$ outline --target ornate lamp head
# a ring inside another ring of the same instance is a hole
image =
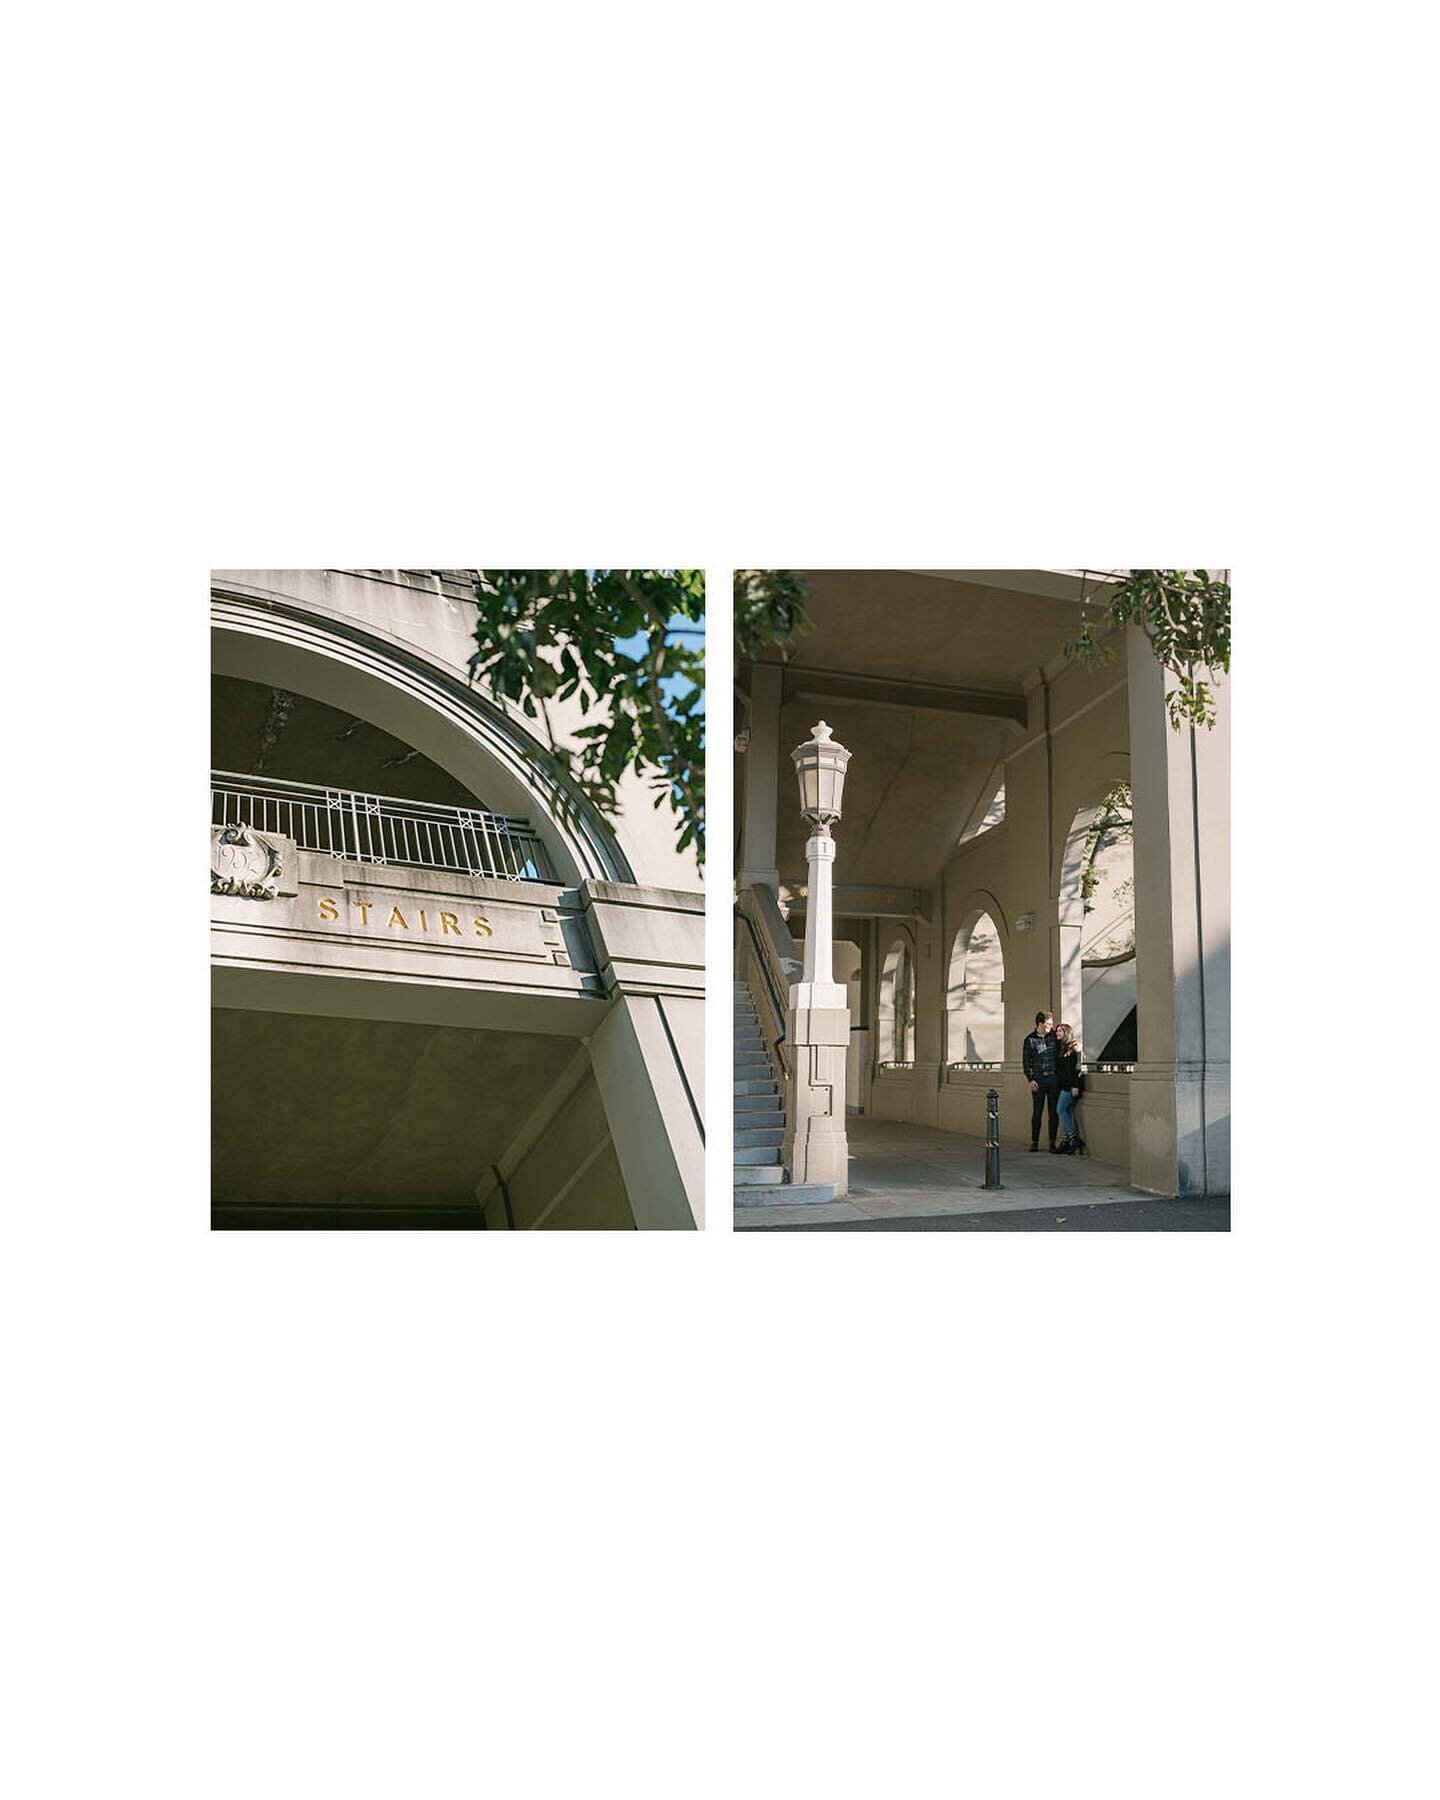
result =
[[[841,818],[843,792],[846,770],[852,752],[833,740],[829,726],[822,720],[812,728],[812,737],[792,752],[799,786],[802,814],[811,826],[828,835],[830,826]]]

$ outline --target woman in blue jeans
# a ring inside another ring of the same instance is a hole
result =
[[[1065,1154],[1085,1153],[1086,1146],[1079,1132],[1075,1109],[1081,1094],[1081,1048],[1072,1028],[1067,1024],[1062,1023],[1056,1026],[1057,1076],[1059,1088],[1058,1111],[1064,1137],[1060,1149]]]

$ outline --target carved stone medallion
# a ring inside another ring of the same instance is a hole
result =
[[[260,900],[272,900],[279,897],[285,869],[282,853],[284,841],[239,822],[212,828],[211,893]]]

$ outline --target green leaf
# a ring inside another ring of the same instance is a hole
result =
[[[694,639],[672,633],[671,620],[702,621],[705,615],[705,584],[702,570],[481,570],[476,580],[476,651],[469,664],[471,679],[484,679],[497,696],[517,700],[526,717],[536,718],[536,698],[578,699],[582,718],[601,698],[609,702],[606,722],[568,731],[572,740],[570,789],[612,817],[618,804],[617,780],[627,766],[655,775],[703,858],[704,720],[699,710],[704,680],[703,652]],[[639,636],[639,649],[619,650],[618,641]],[[681,691],[667,694],[661,682],[677,677]],[[538,653],[558,645],[557,663]]]

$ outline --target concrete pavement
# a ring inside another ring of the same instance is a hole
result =
[[[824,1228],[952,1229],[950,1222],[993,1215],[1014,1215],[1013,1222],[988,1224],[985,1229],[1051,1229],[1057,1216],[1082,1207],[1091,1221],[1102,1208],[1121,1207],[1113,1225],[1087,1224],[1081,1229],[1228,1229],[1228,1201],[1206,1203],[1213,1219],[1222,1207],[1225,1224],[1146,1223],[1135,1209],[1196,1204],[1151,1199],[1129,1186],[1127,1170],[1086,1157],[1051,1155],[1045,1147],[1031,1154],[1027,1141],[1001,1144],[1001,1189],[984,1190],[984,1141],[935,1128],[856,1116],[849,1119],[850,1193],[844,1200],[808,1205],[769,1204],[736,1208],[735,1229]],[[1153,1215],[1178,1221],[1178,1213]]]
[[[1230,1228],[1230,1201],[1226,1198],[1192,1200],[1133,1197],[1132,1202],[1088,1203],[1071,1199],[1040,1209],[869,1219],[820,1223],[787,1222],[772,1228],[790,1231],[894,1232],[898,1231],[1069,1232],[1228,1232]]]

